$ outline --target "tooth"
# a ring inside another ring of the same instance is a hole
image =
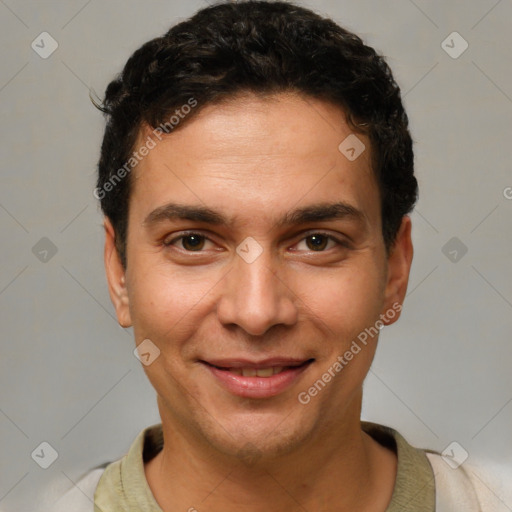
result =
[[[257,369],[256,371],[256,375],[259,377],[269,377],[273,375],[274,373],[274,371],[272,367],[268,367],[270,368],[265,368]]]
[[[268,367],[266,368],[257,368],[259,369],[251,368],[231,368],[228,370],[232,373],[246,377],[256,377],[254,376],[263,377],[270,377],[276,374],[281,372],[286,367]]]

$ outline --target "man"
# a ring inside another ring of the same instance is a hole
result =
[[[399,319],[413,256],[410,213],[417,198],[411,137],[399,90],[385,61],[353,34],[306,9],[283,2],[239,2],[209,6],[134,52],[120,76],[109,85],[101,108],[107,116],[96,193],[105,215],[105,262],[110,294],[121,327],[133,326],[139,357],[156,393],[162,423],[143,430],[122,459],[91,471],[78,486],[94,495],[94,510],[195,511],[286,511],[367,512],[480,510],[475,483],[462,466],[453,471],[435,452],[413,448],[396,430],[360,420],[363,383],[374,356],[380,330]],[[63,498],[63,509],[78,510],[76,489]],[[90,501],[81,510],[93,510]]]

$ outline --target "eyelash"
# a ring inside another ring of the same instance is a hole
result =
[[[302,238],[298,243],[306,239],[316,235],[320,235],[325,237],[329,240],[336,242],[340,246],[346,249],[350,248],[348,242],[339,239],[330,234],[320,231],[316,232],[313,232]],[[185,232],[178,236],[168,241],[164,240],[163,245],[166,247],[172,247],[174,243],[190,236],[195,235],[202,238],[206,240],[212,241],[205,235],[199,232],[189,231],[190,232]],[[195,253],[193,252],[201,253],[205,251],[190,251],[185,249],[181,249],[188,253]],[[329,249],[321,251],[315,251],[311,250],[310,252],[328,252]]]

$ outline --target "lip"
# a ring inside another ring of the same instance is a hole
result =
[[[272,366],[298,366],[303,364],[310,360],[306,358],[299,359],[293,358],[285,358],[276,357],[272,358],[268,358],[263,360],[257,361],[242,358],[230,359],[216,359],[205,361],[201,361],[211,365],[222,368],[264,368]]]
[[[210,373],[219,384],[225,389],[234,395],[246,398],[269,398],[277,395],[289,389],[298,379],[305,370],[310,366],[314,359],[271,358],[257,362],[243,359],[231,359],[199,361]],[[267,377],[246,377],[230,372],[228,368],[266,368],[272,366],[283,366],[287,368],[277,374]]]

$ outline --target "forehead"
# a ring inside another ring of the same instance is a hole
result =
[[[226,218],[236,219],[241,222],[256,222],[265,218],[272,221],[296,207],[310,204],[344,202],[360,210],[372,222],[380,222],[379,196],[371,165],[370,145],[366,136],[354,132],[346,121],[344,112],[338,107],[326,102],[290,93],[275,95],[263,98],[247,94],[219,104],[205,106],[192,120],[184,120],[183,126],[158,140],[148,126],[140,132],[138,144],[143,144],[149,136],[157,143],[134,169],[130,210],[144,217],[156,208],[171,202],[199,204],[224,213]]]

